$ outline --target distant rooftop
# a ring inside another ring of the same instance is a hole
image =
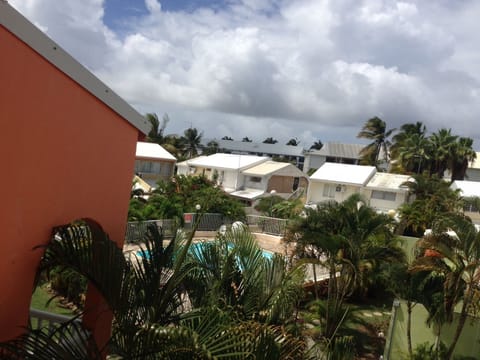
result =
[[[163,147],[156,143],[141,142],[137,142],[136,151],[136,157],[141,158],[159,159],[174,160],[175,162],[176,158],[175,157],[163,148]]]
[[[356,185],[360,185],[364,186],[376,172],[376,168],[372,166],[366,166],[335,163],[324,163],[315,173],[310,176],[310,181],[319,181],[331,183],[335,183]]]
[[[304,150],[302,146],[294,146],[277,143],[275,144],[268,144],[256,142],[244,142],[240,141],[220,140],[214,139],[218,144],[220,149],[224,149],[229,151],[244,152],[250,152],[275,155],[273,154],[292,156],[303,156]]]
[[[311,154],[329,157],[334,157],[354,159],[359,159],[360,157],[359,152],[366,146],[359,144],[349,144],[334,142],[329,142],[323,145],[322,149],[318,150],[311,150],[307,151]]]

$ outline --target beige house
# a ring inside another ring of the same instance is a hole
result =
[[[135,174],[141,178],[152,187],[156,186],[157,181],[162,180],[166,180],[172,177],[174,173],[176,161],[175,157],[158,144],[145,142],[137,142],[135,161]]]
[[[380,212],[387,213],[391,210],[395,210],[405,203],[409,201],[409,195],[408,188],[403,184],[407,181],[412,179],[410,176],[406,175],[377,172],[370,180],[363,189],[362,193],[364,197],[368,202],[370,206]]]
[[[310,177],[310,182],[307,194],[307,204],[314,204],[325,201],[333,201],[342,202],[353,194],[358,193],[362,194],[363,189],[370,180],[376,174],[376,168],[372,166],[365,166],[326,162]]]

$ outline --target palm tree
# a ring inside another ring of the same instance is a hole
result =
[[[401,143],[398,143],[396,150],[398,164],[397,168],[400,168],[402,173],[412,173],[421,174],[424,168],[429,165],[430,155],[430,142],[423,135],[417,134],[411,134],[403,139]]]
[[[79,223],[54,228],[51,244],[47,245],[40,269],[48,272],[58,266],[71,269],[84,276],[93,284],[103,297],[114,317],[114,325],[108,348],[99,347],[88,332],[81,325],[70,322],[51,333],[44,329],[28,331],[17,339],[0,344],[0,354],[9,358],[62,359],[66,358],[85,359],[102,359],[101,351],[114,358],[137,359],[210,359],[219,357],[228,359],[249,358],[269,358],[290,359],[298,352],[300,359],[304,358],[305,344],[299,339],[284,333],[277,327],[252,321],[239,321],[227,311],[220,311],[217,306],[186,311],[183,281],[193,269],[185,260],[194,234],[194,230],[187,239],[176,238],[163,248],[163,239],[156,227],[149,228],[149,236],[138,256],[132,256],[127,260],[122,251],[111,241],[98,224],[90,220],[85,220]],[[289,293],[278,291],[271,293],[270,299],[262,298],[271,302],[269,317],[281,313],[282,303]],[[277,273],[270,267],[272,282]],[[180,240],[185,241],[182,246],[177,246]]]
[[[451,150],[451,155],[449,167],[451,171],[451,180],[464,180],[467,169],[469,163],[473,162],[476,158],[476,153],[473,149],[473,139],[464,137],[460,137],[456,143],[453,146]]]
[[[266,138],[263,142],[263,143],[268,144],[276,144],[278,141],[275,139],[271,137]]]
[[[392,232],[393,220],[386,215],[378,214],[371,208],[365,205],[359,195],[353,195],[342,203],[328,202],[318,204],[316,209],[306,209],[306,216],[298,219],[295,223],[290,226],[286,239],[290,241],[295,241],[297,245],[296,253],[299,257],[309,259],[316,264],[322,264],[328,269],[329,275],[327,304],[328,316],[324,330],[324,335],[328,338],[334,335],[345,312],[344,306],[345,300],[355,292],[364,295],[375,280],[376,274],[381,268],[383,264],[390,264],[404,261],[405,256],[403,252],[396,244],[396,239]]]
[[[310,150],[320,150],[323,146],[323,144],[321,140],[317,140],[319,141],[316,141],[311,145]]]
[[[409,193],[415,197],[412,202],[403,204],[399,209],[399,213],[401,218],[401,227],[405,228],[407,234],[415,236],[422,236],[426,229],[431,228],[435,222],[445,219],[462,211],[463,205],[459,191],[450,189],[449,183],[442,180],[435,176],[429,177],[425,175],[413,175],[411,179],[403,184],[409,189]]]
[[[421,255],[411,266],[411,271],[416,272],[420,271],[440,275],[443,279],[443,309],[445,320],[449,322],[453,321],[454,306],[462,300],[462,305],[455,333],[447,352],[447,360],[451,358],[474,301],[480,279],[480,234],[468,218],[457,216],[449,219],[450,221],[437,223],[431,234],[420,239],[417,246]]]
[[[451,129],[443,128],[432,134],[429,138],[431,144],[432,158],[432,166],[430,170],[430,174],[436,174],[439,178],[443,178],[445,170],[446,170],[451,162],[452,156],[452,151],[454,148],[458,137],[451,134]]]
[[[191,158],[197,155],[200,147],[201,141],[203,134],[202,132],[199,133],[197,129],[190,127],[184,131],[184,136],[182,137],[183,147],[183,152],[187,158]]]
[[[426,129],[425,125],[421,122],[417,122],[415,123],[411,123],[403,124],[400,128],[398,132],[392,137],[392,144],[390,148],[391,156],[393,158],[397,158],[399,154],[398,153],[398,149],[403,146],[406,140],[413,135],[417,135],[420,137],[426,137]]]
[[[224,136],[220,139],[222,140],[233,141],[234,139],[232,137],[226,136]]]
[[[206,147],[203,148],[202,154],[209,155],[219,152],[219,145],[217,141],[213,140],[212,140],[207,143]]]
[[[242,142],[252,142],[252,140],[247,137],[243,137],[245,138],[242,138]]]
[[[279,255],[275,255],[271,258],[265,258],[254,237],[249,230],[243,227],[229,229],[224,236],[219,234],[214,242],[205,242],[193,247],[187,259],[187,265],[193,269],[187,276],[185,286],[194,307],[213,306],[220,306],[225,309],[233,309],[239,319],[255,319],[263,323],[281,325],[292,319],[293,310],[303,294],[302,287],[304,275],[301,267],[287,271],[285,259]]]
[[[293,146],[297,146],[301,143],[295,138],[291,138],[286,144],[286,145]]]
[[[359,138],[364,138],[374,141],[362,149],[360,154],[362,158],[361,163],[377,166],[379,160],[380,152],[383,151],[383,159],[385,163],[388,163],[389,157],[389,148],[390,144],[389,137],[395,129],[391,129],[387,131],[385,122],[382,119],[375,117],[366,121],[366,122],[357,136]]]
[[[165,140],[165,136],[164,132],[167,125],[170,120],[168,114],[164,114],[161,123],[158,117],[155,113],[146,113],[146,117],[151,126],[151,128],[147,136],[147,141],[154,142],[159,144],[163,144]]]

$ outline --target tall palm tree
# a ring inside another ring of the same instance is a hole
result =
[[[401,173],[412,173],[421,174],[424,168],[428,167],[430,158],[430,143],[427,138],[420,134],[411,134],[403,139],[401,143],[397,143],[398,147],[395,149],[397,164],[397,169],[401,169]]]
[[[432,134],[429,138],[431,144],[432,158],[432,166],[430,170],[430,174],[436,174],[439,178],[443,178],[445,170],[447,170],[452,158],[452,151],[454,148],[458,137],[452,134],[450,129],[443,128]]]
[[[386,164],[389,159],[389,148],[390,144],[389,137],[395,129],[386,130],[386,123],[381,119],[377,117],[374,117],[366,121],[366,122],[357,136],[359,138],[363,138],[374,141],[362,149],[360,154],[362,158],[361,163],[377,166],[379,160],[380,152],[383,151],[383,159]]]
[[[355,292],[365,294],[382,265],[403,261],[405,256],[403,252],[396,244],[396,239],[392,232],[393,220],[385,215],[379,214],[362,202],[362,198],[358,195],[353,195],[342,203],[328,202],[318,204],[316,209],[306,209],[306,216],[298,219],[289,229],[287,240],[295,241],[297,245],[297,256],[304,258],[310,258],[315,263],[325,265],[329,272],[327,307],[332,318],[328,319],[324,330],[327,337],[333,335],[340,319],[334,316],[342,316],[345,300]]]
[[[472,306],[480,279],[480,234],[469,219],[460,216],[450,217],[449,221],[437,223],[433,230],[432,234],[423,237],[418,243],[419,252],[421,256],[415,260],[411,267],[412,272],[420,271],[443,276],[443,309],[445,321],[452,322],[455,306],[462,300],[462,305],[454,336],[447,352],[447,360],[451,358]]]
[[[426,137],[426,129],[425,125],[421,122],[417,122],[415,123],[411,123],[403,124],[398,131],[392,138],[392,144],[390,148],[391,156],[393,158],[398,158],[398,150],[404,143],[406,139],[413,135],[417,135],[420,137]]]
[[[460,137],[454,145],[451,150],[452,151],[450,161],[449,167],[451,172],[451,180],[464,180],[466,172],[468,168],[468,164],[472,162],[476,159],[476,153],[473,149],[473,139],[466,137]]]
[[[165,140],[165,136],[164,132],[167,125],[170,120],[168,114],[164,114],[161,122],[156,113],[146,113],[146,117],[151,126],[151,128],[147,136],[147,141],[154,142],[159,144],[163,144]]]
[[[182,137],[183,147],[183,152],[187,158],[191,158],[197,155],[200,147],[201,141],[203,134],[202,132],[199,133],[197,129],[190,127],[184,131],[184,136]]]
[[[411,180],[407,181],[403,185],[409,189],[409,193],[413,195],[414,199],[412,202],[403,204],[399,209],[399,213],[401,218],[401,223],[407,234],[415,236],[422,236],[426,229],[431,228],[435,222],[445,219],[457,214],[462,211],[463,205],[459,191],[451,189],[448,182],[446,182],[436,176],[430,177],[426,175],[418,174],[420,175],[413,175]]]

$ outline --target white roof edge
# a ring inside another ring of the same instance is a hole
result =
[[[129,104],[107,86],[76,60],[10,5],[6,1],[0,0],[0,25],[4,27],[69,77],[76,82],[136,128],[146,135],[149,131],[150,127],[145,117],[138,112]]]

